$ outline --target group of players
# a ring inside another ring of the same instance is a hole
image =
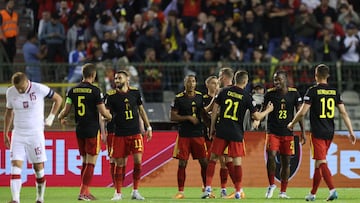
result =
[[[245,154],[243,125],[245,112],[249,110],[256,124],[266,116],[268,124],[266,145],[268,154],[267,166],[269,185],[264,198],[271,198],[276,187],[274,183],[275,169],[275,155],[279,151],[281,162],[281,186],[279,198],[289,198],[286,193],[288,181],[290,157],[294,152],[294,136],[292,130],[297,121],[301,123],[301,143],[305,143],[305,131],[301,121],[305,114],[310,110],[311,135],[311,143],[315,167],[312,191],[304,198],[308,201],[313,201],[322,177],[328,186],[330,193],[326,200],[333,200],[338,197],[326,161],[326,155],[334,134],[334,112],[337,107],[349,131],[350,141],[354,144],[356,140],[350,120],[337,90],[328,86],[329,68],[323,64],[315,66],[315,79],[317,84],[308,89],[303,100],[295,88],[288,87],[286,71],[277,71],[274,75],[274,87],[265,92],[264,109],[260,110],[255,108],[250,94],[244,90],[249,78],[247,71],[239,70],[234,74],[231,68],[220,69],[219,77],[211,76],[205,81],[209,92],[203,95],[196,90],[196,76],[187,75],[184,80],[184,91],[176,95],[171,107],[170,118],[179,124],[174,156],[179,162],[177,175],[178,187],[177,199],[185,198],[184,189],[186,175],[185,171],[190,154],[195,159],[199,160],[204,190],[202,198],[214,198],[211,185],[217,160],[221,162],[221,197],[240,199],[245,197],[242,187],[242,158]],[[103,99],[100,89],[92,84],[96,77],[96,67],[92,64],[84,64],[83,69],[83,79],[79,84],[68,91],[65,104],[58,117],[63,125],[67,122],[66,117],[74,106],[77,140],[82,161],[81,184],[78,200],[90,201],[97,199],[89,191],[96,161],[100,148],[100,140],[107,143],[110,159],[110,171],[115,190],[112,200],[119,200],[123,198],[121,190],[128,155],[133,155],[134,163],[132,199],[144,200],[138,190],[141,171],[142,154],[144,150],[142,133],[146,136],[148,141],[152,139],[152,129],[144,108],[139,90],[129,86],[129,75],[125,70],[115,73],[115,88],[107,92]],[[33,165],[36,177],[36,203],[43,203],[46,180],[44,176],[44,164],[46,160],[44,130],[44,98],[49,98],[54,101],[50,114],[45,120],[45,125],[51,126],[55,117],[61,106],[62,97],[45,85],[29,81],[24,73],[18,72],[12,76],[12,86],[6,92],[6,107],[4,123],[4,137],[5,147],[10,148],[12,165],[10,185],[13,203],[20,203],[21,177],[21,170],[25,155]],[[226,194],[226,183],[229,174],[236,191],[231,195]],[[14,127],[10,143],[9,131],[12,123]],[[293,109],[297,109],[296,116]]]
[[[295,152],[293,128],[296,123],[300,123],[301,130],[300,143],[305,144],[306,140],[303,119],[304,115],[310,110],[311,139],[312,155],[315,162],[315,170],[312,189],[304,199],[308,201],[314,201],[316,193],[322,178],[324,179],[329,189],[329,196],[325,199],[330,201],[338,198],[326,160],[326,156],[334,135],[334,122],[335,108],[337,107],[349,131],[349,139],[353,145],[356,141],[350,120],[338,91],[327,84],[327,80],[329,76],[329,67],[324,64],[320,64],[315,67],[315,76],[316,84],[308,89],[303,99],[295,88],[288,87],[287,80],[287,73],[281,69],[273,75],[274,88],[269,88],[264,97],[264,108],[260,110],[255,108],[251,95],[244,90],[250,77],[246,71],[239,70],[234,74],[231,68],[224,68],[219,71],[219,78],[212,76],[205,81],[209,92],[203,95],[196,90],[196,77],[191,75],[185,77],[184,82],[185,90],[177,95],[171,107],[171,120],[179,123],[179,133],[173,156],[179,160],[177,179],[178,179],[178,192],[174,197],[180,199],[185,198],[184,191],[184,184],[186,175],[185,170],[190,153],[194,159],[199,160],[204,188],[203,198],[214,198],[211,185],[217,160],[220,160],[221,197],[239,199],[246,198],[242,186],[242,158],[245,154],[244,139],[244,113],[249,110],[253,119],[255,128],[259,125],[259,121],[268,115],[266,143],[267,155],[267,169],[269,185],[265,194],[265,198],[272,198],[276,186],[274,180],[276,167],[275,156],[279,152],[281,167],[280,172],[281,186],[278,198],[286,199],[290,198],[286,193],[290,171],[290,157]],[[229,174],[236,190],[228,196],[226,192],[226,181]],[[208,129],[208,133],[204,133],[203,129]],[[219,82],[222,88],[217,88]]]

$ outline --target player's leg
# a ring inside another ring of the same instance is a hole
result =
[[[40,162],[42,163],[34,163],[33,166],[35,172],[36,180],[36,199],[37,203],[43,203],[44,201],[44,197],[46,185],[46,182],[44,170],[44,162]]]
[[[113,196],[111,200],[115,200],[114,201],[123,199],[122,198],[122,191],[121,191],[124,178],[124,173],[127,161],[127,157],[130,152],[130,150],[127,144],[127,140],[131,136],[114,136],[113,139],[112,151],[112,155],[111,155],[113,159],[115,164],[114,169],[114,185],[115,191]]]
[[[280,140],[279,137],[273,134],[267,134],[266,144],[267,156],[267,162],[266,166],[269,185],[267,189],[265,194],[265,198],[272,198],[274,190],[276,189],[275,181],[276,163],[276,154],[279,149],[280,144]]]
[[[138,187],[141,175],[141,168],[143,149],[144,149],[143,144],[143,140],[142,135],[138,134],[139,135],[132,136],[133,138],[133,142],[131,143],[135,144],[131,148],[133,155],[134,162],[133,177],[133,190],[131,195],[132,197],[132,199],[140,200],[144,200],[145,198],[141,196],[138,190]]]
[[[190,138],[178,136],[176,142],[175,149],[174,147],[173,157],[179,160],[178,163],[177,179],[178,187],[178,191],[173,198],[178,199],[182,199],[185,197],[184,194],[184,187],[186,176],[186,172],[185,170],[187,165],[187,161],[189,157],[190,153]]]
[[[203,186],[204,188],[206,185],[206,173],[208,161],[206,144],[205,142],[205,138],[203,137],[193,137],[195,138],[190,138],[190,152],[192,155],[193,159],[197,159],[199,162],[201,170],[200,173],[202,178]]]
[[[229,146],[229,157],[233,157],[234,170],[234,174],[235,186],[234,184],[235,190],[235,199],[241,199],[242,187],[242,178],[243,174],[242,169],[242,157],[245,156],[244,145],[244,143],[242,142],[238,142],[230,141]]]
[[[22,185],[21,178],[22,167],[23,161],[21,160],[12,160],[11,162],[12,164],[11,169],[11,173],[10,186],[12,197],[12,201],[19,202],[20,202],[20,194]]]
[[[221,187],[221,191],[220,196],[223,198],[227,197],[226,186],[229,173],[228,168],[226,166],[225,157],[224,155],[219,157],[220,167],[220,174]]]
[[[110,177],[111,175],[113,185],[114,185],[114,181],[115,167],[115,163],[113,158],[112,157],[113,146],[112,148],[114,133],[108,133],[107,137],[106,138],[107,148],[109,159]]]
[[[286,195],[286,191],[288,183],[288,179],[290,174],[290,156],[282,154],[281,156],[280,154],[281,167],[280,171],[281,181],[281,186],[279,196],[279,198],[283,198],[287,199],[290,197]]]

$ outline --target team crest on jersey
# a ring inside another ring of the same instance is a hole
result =
[[[299,136],[294,136],[294,140],[295,152],[290,158],[290,171],[289,180],[290,180],[294,177],[298,170],[299,170],[302,158],[302,146],[299,140]],[[276,180],[280,182],[281,178],[280,172],[281,164],[280,159],[280,155],[278,152],[275,158],[276,162],[276,167],[275,176]],[[265,151],[264,156],[266,163],[267,161],[266,145],[264,149]]]
[[[23,108],[25,108],[25,109],[29,107],[29,102],[28,101],[24,101],[23,104]]]

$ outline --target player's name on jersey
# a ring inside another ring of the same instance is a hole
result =
[[[317,92],[318,95],[336,95],[336,90],[332,90],[318,89]]]
[[[243,95],[241,94],[235,93],[237,92],[228,91],[227,96],[234,97],[235,98],[242,99],[243,97]]]
[[[92,89],[88,88],[74,88],[73,91],[73,93],[92,93]]]

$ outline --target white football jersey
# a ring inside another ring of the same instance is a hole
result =
[[[29,86],[26,91],[21,95],[13,85],[7,89],[6,96],[7,99],[6,104],[6,108],[12,109],[14,113],[14,122],[13,120],[14,129],[17,133],[15,134],[31,135],[35,132],[44,131],[44,97],[52,98],[54,94],[54,91],[48,87],[42,84],[34,82],[29,81]]]

